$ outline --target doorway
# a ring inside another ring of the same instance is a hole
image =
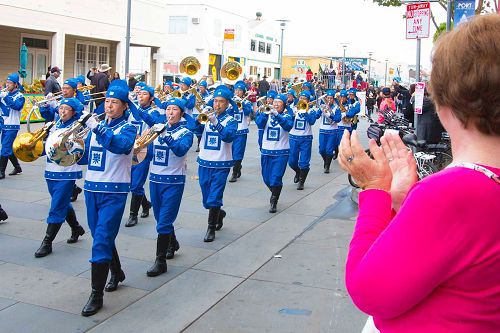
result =
[[[26,69],[27,73],[27,77],[25,79],[25,83],[32,84],[34,80],[46,80],[46,74],[48,66],[48,50],[42,49],[29,48],[28,51],[27,67]]]

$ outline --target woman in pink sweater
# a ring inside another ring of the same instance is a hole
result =
[[[380,104],[378,115],[378,119],[377,122],[381,125],[384,121],[384,117],[383,112],[396,112],[396,105],[394,101],[391,96],[391,92],[389,87],[383,87],[381,91],[384,97],[384,98]]]
[[[341,143],[339,161],[344,168],[355,177],[363,189],[359,197],[359,214],[348,254],[346,272],[346,286],[355,304],[363,311],[373,316],[376,327],[383,333],[404,332],[500,333],[500,95],[497,90],[500,85],[500,42],[500,14],[478,16],[438,39],[434,52],[430,89],[435,99],[440,120],[450,135],[454,160],[452,166],[417,183],[415,160],[398,136],[389,134],[382,139],[382,148],[371,139],[370,146],[374,161],[365,154],[356,133],[345,133]]]

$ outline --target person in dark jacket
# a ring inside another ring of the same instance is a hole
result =
[[[135,75],[133,73],[129,73],[128,76],[129,78],[128,83],[129,91],[133,91],[135,87],[138,82],[135,78]]]
[[[440,142],[442,133],[445,131],[440,121],[436,111],[434,102],[429,95],[425,88],[422,110],[422,114],[417,115],[417,140],[424,140],[428,143],[435,144]],[[413,115],[415,103],[415,96],[412,96],[408,109]]]
[[[107,64],[101,64],[99,68],[97,73],[92,76],[91,83],[95,87],[92,89],[92,93],[97,93],[102,92],[102,95],[98,94],[92,97],[95,98],[104,97],[105,93],[109,86],[109,72],[112,67]],[[95,101],[96,108],[97,107],[104,102],[104,99],[100,99]]]
[[[259,91],[259,95],[260,97],[268,95],[267,94],[267,93],[270,89],[270,85],[268,81],[267,80],[266,81],[267,77],[265,74],[262,79],[262,80],[259,81],[258,87]]]
[[[61,87],[58,81],[57,80],[60,75],[62,70],[58,67],[56,66],[51,68],[50,73],[50,77],[46,80],[45,85],[45,90],[44,95],[48,95],[50,93],[54,94],[59,92],[61,91]]]

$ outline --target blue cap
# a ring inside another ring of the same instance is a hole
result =
[[[19,84],[20,86],[19,77],[18,73],[12,73],[7,76],[7,81],[10,81],[18,85],[19,87]]]
[[[336,97],[335,96],[335,91],[330,89],[326,91],[326,96]]]
[[[65,99],[61,100],[60,105],[67,105],[71,107],[75,112],[75,114],[79,114],[83,111],[84,107],[82,103],[76,98],[63,98]]]
[[[172,98],[168,100],[165,106],[165,110],[169,105],[174,105],[178,106],[181,110],[183,112],[184,112],[186,104],[186,102],[184,99],[178,98]]]
[[[187,86],[191,86],[192,82],[192,79],[188,77],[186,77],[182,79],[180,83],[186,84]]]
[[[144,81],[139,81],[141,82],[137,82],[135,86],[136,87],[138,86],[142,88],[143,87],[147,85]]]
[[[224,85],[221,85],[216,88],[213,95],[213,98],[220,97],[222,97],[228,100],[228,101],[232,100],[233,94],[233,93],[229,88]]]
[[[173,82],[171,81],[165,81],[164,85],[166,86],[170,86],[173,90]]]
[[[383,95],[389,97],[391,93],[390,88],[387,87],[383,87],[381,91]]]
[[[106,98],[115,98],[127,103],[129,103],[129,90],[127,82],[124,80],[113,80],[110,84],[107,90],[106,94]]]
[[[207,82],[205,81],[201,81],[199,84],[200,87],[205,87],[206,89],[207,85]]]
[[[269,98],[273,98],[272,99],[276,98],[276,96],[278,93],[274,90],[270,90],[267,92],[267,96],[265,97]]]
[[[348,95],[346,90],[344,89],[343,88],[340,92],[339,96],[342,97],[347,97],[347,95]]]
[[[234,85],[234,88],[235,90],[238,89],[245,91],[246,91],[246,86],[245,82],[240,80],[241,81],[237,81]]]
[[[285,94],[279,94],[273,99],[277,100],[275,99],[281,100],[284,104],[285,106],[287,102],[287,95]]]
[[[149,93],[150,97],[154,97],[154,88],[146,85],[141,87],[140,91],[145,91]]]
[[[75,78],[79,83],[81,83],[83,86],[85,83],[85,79],[84,75],[80,75]]]
[[[357,91],[357,89],[355,88],[350,88],[349,90],[349,94],[352,94],[356,95]]]
[[[302,87],[308,87],[310,91],[311,90],[313,89],[313,88],[312,84],[310,82],[307,82],[303,83]]]
[[[311,98],[311,93],[308,91],[302,91],[300,94],[300,96],[305,96],[309,101]]]
[[[292,95],[294,97],[296,97],[296,93],[295,90],[291,89],[289,90],[288,90],[287,94]]]
[[[400,77],[394,77],[393,80],[394,81],[398,82],[396,83],[401,83],[401,81],[402,81]]]
[[[75,79],[71,78],[66,80],[65,79],[64,84],[69,85],[72,89],[76,89],[78,84],[78,81]]]

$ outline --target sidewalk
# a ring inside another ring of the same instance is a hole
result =
[[[43,177],[44,159],[23,166],[23,175],[0,180],[0,202],[9,215],[9,219],[0,225],[0,332],[180,332],[360,332],[367,317],[355,308],[346,291],[344,283],[344,269],[347,250],[358,208],[351,200],[347,176],[334,161],[331,174],[323,174],[323,162],[317,151],[317,134],[314,142],[310,173],[304,191],[297,191],[292,181],[294,173],[288,168],[277,214],[268,213],[270,193],[261,179],[256,127],[251,125],[241,178],[236,183],[228,183],[224,197],[224,208],[228,213],[222,230],[217,233],[214,243],[203,243],[207,222],[207,211],[202,207],[200,188],[195,178],[197,171],[195,147],[189,152],[187,181],[180,212],[175,227],[181,247],[173,260],[168,261],[168,273],[151,279],[144,274],[154,261],[156,241],[155,223],[152,214],[133,228],[122,227],[128,217],[128,204],[117,242],[126,279],[116,292],[105,294],[104,307],[97,315],[85,318],[79,314],[90,293],[90,234],[87,226],[83,194],[74,205],[79,221],[87,231],[78,243],[70,245],[65,242],[70,234],[69,226],[64,225],[54,243],[52,255],[37,260],[33,255],[42,240],[46,228],[45,220],[50,200]],[[365,120],[360,127],[366,128]]]

